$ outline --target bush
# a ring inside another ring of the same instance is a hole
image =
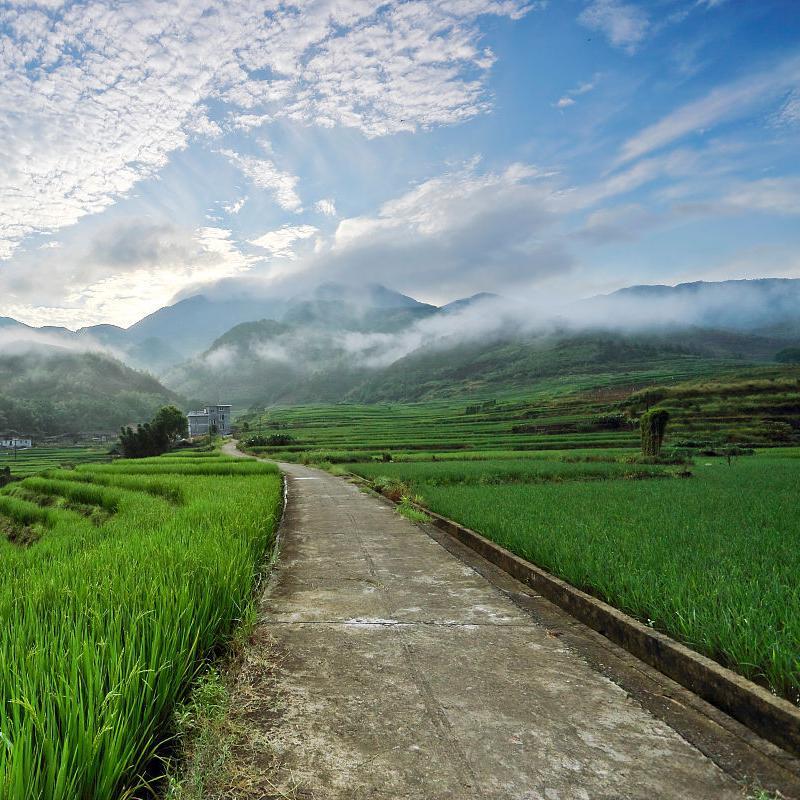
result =
[[[297,442],[292,436],[285,434],[274,434],[267,436],[261,434],[257,434],[244,440],[245,447],[267,447],[288,446]]]
[[[641,437],[641,447],[643,456],[658,456],[662,446],[667,424],[669,420],[669,412],[663,409],[653,409],[644,413],[640,419]]]
[[[632,423],[631,419],[625,414],[618,412],[601,414],[593,418],[593,425],[606,430],[619,430],[631,427]]]
[[[399,502],[405,497],[409,497],[411,493],[409,486],[404,482],[398,479],[385,476],[379,476],[373,482],[374,489],[386,497],[394,502]]]

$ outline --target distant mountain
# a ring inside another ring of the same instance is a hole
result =
[[[123,424],[148,420],[162,404],[181,402],[179,397],[150,376],[136,371],[105,354],[72,351],[65,348],[18,340],[4,348],[0,356],[0,432],[9,430],[36,435],[48,435],[97,431],[114,432]]]
[[[200,403],[224,395],[237,405],[272,401],[413,396],[430,392],[469,391],[477,385],[516,385],[537,376],[594,369],[592,362],[608,366],[607,353],[615,351],[620,370],[645,352],[714,360],[771,361],[780,349],[800,345],[800,280],[786,279],[686,283],[675,286],[635,286],[577,303],[563,310],[561,321],[538,317],[519,302],[484,292],[437,307],[376,284],[352,285],[330,282],[294,295],[266,295],[259,286],[238,279],[160,309],[126,329],[110,325],[90,326],[74,332],[59,327],[37,329],[0,317],[0,335],[35,336],[50,344],[105,348],[129,364],[158,373],[169,387]],[[599,344],[594,350],[586,344],[586,337]]]
[[[634,286],[620,290],[608,295],[591,298],[582,304],[586,314],[597,324],[607,323],[612,326],[626,325],[638,328],[691,326],[788,337],[797,336],[800,331],[800,279],[755,279],[685,283],[674,286],[652,285]]]
[[[456,313],[475,306],[487,301],[499,300],[500,296],[496,294],[486,292],[482,292],[466,298],[457,300],[444,305],[439,308],[439,312],[450,313]]]
[[[146,340],[161,341],[173,351],[186,358],[203,351],[218,337],[234,326],[244,322],[283,314],[284,304],[276,299],[249,299],[242,297],[216,300],[203,295],[195,295],[152,313],[127,329],[126,340],[130,343],[140,343]]]
[[[355,287],[332,283],[327,283],[318,287],[309,294],[293,298],[288,302],[284,314],[280,317],[281,321],[295,325],[311,325],[322,328],[358,331],[395,331],[438,312],[437,307],[426,304],[377,284]]]

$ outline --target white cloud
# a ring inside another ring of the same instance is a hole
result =
[[[228,160],[250,178],[256,187],[269,190],[280,207],[288,211],[299,213],[303,211],[302,203],[296,189],[299,178],[288,172],[280,170],[272,160],[245,155],[227,149],[220,151]]]
[[[800,88],[790,93],[775,118],[775,123],[779,125],[800,125]]]
[[[746,182],[740,182],[732,187],[723,200],[723,204],[735,209],[751,210],[784,215],[800,215],[800,178],[791,177],[789,178],[772,178]]]
[[[327,216],[336,216],[337,213],[334,201],[331,199],[321,199],[316,202],[314,207],[317,212]]]
[[[66,258],[60,253],[54,253],[51,262],[46,265],[49,280],[46,286],[34,280],[25,291],[19,291],[8,307],[9,315],[33,325],[64,325],[73,328],[111,320],[120,325],[129,325],[161,306],[170,298],[188,286],[240,275],[248,272],[259,259],[242,253],[233,240],[230,230],[214,227],[199,228],[193,231],[182,231],[165,224],[148,226],[144,223],[135,223],[107,230],[92,242],[86,252],[72,253]]]
[[[155,0],[93,0],[68,5],[52,0],[42,3],[6,4],[0,72],[0,258],[8,258],[28,234],[58,230],[109,206],[144,179],[156,176],[176,150],[186,147],[191,136],[218,138],[227,124],[250,128],[270,118],[288,118],[312,125],[352,127],[369,136],[460,122],[488,109],[484,77],[494,58],[481,44],[476,19],[487,14],[518,19],[530,8],[521,0],[426,0],[377,4],[369,0],[288,5],[278,1],[226,0],[159,2]],[[291,177],[272,163],[244,159],[239,163],[272,191],[285,208],[300,208]],[[216,107],[224,126],[208,110]]]
[[[529,288],[559,272],[568,272],[573,264],[557,234],[561,214],[554,209],[555,177],[527,164],[515,163],[500,171],[479,172],[477,158],[458,169],[423,182],[398,197],[383,204],[374,215],[341,219],[333,236],[304,263],[307,280],[360,280],[367,274],[372,281],[383,282],[402,290],[443,299],[486,289],[488,281],[493,286]]]
[[[581,83],[576,87],[570,90],[553,105],[557,108],[562,109],[575,105],[576,101],[574,98],[578,97],[593,91],[599,79],[600,75],[596,74],[592,80]]]
[[[621,149],[617,163],[623,163],[640,157],[652,151],[666,146],[690,134],[702,132],[719,123],[743,116],[751,111],[756,106],[768,102],[800,82],[800,58],[794,56],[779,63],[775,67],[715,89],[699,99],[683,106],[627,140]]]
[[[283,258],[296,261],[297,255],[294,249],[294,244],[298,241],[314,237],[319,232],[316,227],[309,225],[284,225],[279,229],[268,232],[257,238],[250,240],[250,244],[267,251],[272,258]]]
[[[234,215],[239,213],[241,211],[248,199],[247,195],[228,203],[223,204],[223,209],[226,213]]]
[[[588,28],[599,31],[605,35],[611,44],[624,50],[630,54],[634,53],[648,34],[650,27],[649,19],[643,10],[638,6],[618,0],[592,0],[579,16],[578,21]]]
[[[272,119],[271,115],[265,114],[239,114],[232,117],[232,125],[235,130],[241,130],[248,131],[252,129],[259,128],[271,121]]]

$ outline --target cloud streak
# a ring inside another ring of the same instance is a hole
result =
[[[784,60],[771,69],[762,71],[714,89],[701,98],[685,105],[672,112],[656,123],[647,127],[626,141],[619,152],[617,163],[623,164],[665,147],[692,134],[702,132],[715,125],[744,116],[756,106],[764,105],[800,83],[800,57],[794,56]]]

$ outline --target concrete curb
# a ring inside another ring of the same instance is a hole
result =
[[[433,525],[461,542],[520,582],[530,587],[580,621],[740,722],[767,740],[796,756],[800,756],[800,708],[662,633],[655,630],[602,601],[576,588],[479,534],[425,508],[414,506],[429,516]],[[353,474],[354,481],[367,487],[372,484]]]

